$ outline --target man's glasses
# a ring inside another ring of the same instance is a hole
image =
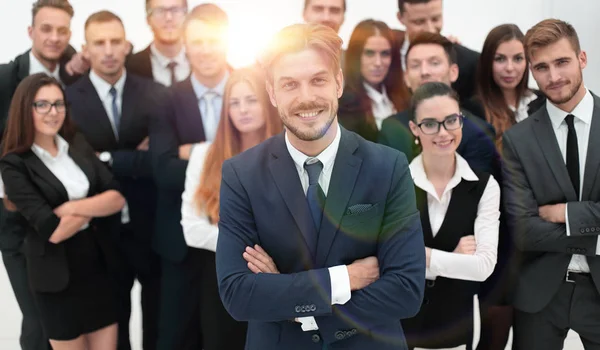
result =
[[[184,16],[187,12],[187,7],[179,7],[176,6],[172,7],[157,7],[149,9],[147,13],[150,16],[163,19],[167,17],[167,13],[169,13],[173,16],[171,17],[175,17],[179,18]]]
[[[417,125],[425,135],[432,135],[437,134],[440,130],[442,124],[446,130],[449,131],[460,129],[462,127],[463,123],[464,116],[459,113],[447,116],[442,122],[432,119],[427,119],[418,124]]]
[[[66,106],[65,101],[61,100],[58,100],[53,103],[50,102],[45,100],[39,100],[41,101],[36,101],[32,104],[36,112],[42,114],[48,114],[51,110],[54,107],[58,113],[64,113],[66,110]]]

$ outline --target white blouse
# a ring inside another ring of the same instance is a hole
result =
[[[473,255],[469,255],[432,249],[429,267],[426,271],[426,278],[432,280],[439,276],[449,278],[474,281],[483,281],[489,277],[493,271],[497,260],[499,225],[500,188],[496,180],[491,175],[479,202],[477,216],[474,225],[474,234],[476,242],[476,250]],[[453,189],[464,179],[468,181],[478,181],[477,177],[468,164],[460,155],[456,154],[456,166],[455,175],[450,179],[440,199],[433,184],[429,181],[425,172],[421,154],[410,163],[410,169],[415,185],[427,193],[428,209],[433,237],[438,233],[448,209]]]
[[[68,154],[69,144],[61,137],[58,134],[55,139],[58,150],[58,154],[54,157],[43,148],[34,143],[31,148],[36,155],[63,185],[66,189],[69,201],[82,199],[87,197],[90,185],[88,178],[81,169]],[[85,224],[80,230],[87,228],[89,224]]]
[[[525,96],[520,99],[518,107],[516,108],[510,105],[509,104],[509,109],[515,113],[515,119],[517,123],[518,123],[524,120],[529,116],[529,111],[528,113],[530,103],[538,98],[536,94],[530,91],[527,91]]]
[[[380,130],[382,125],[383,120],[397,112],[392,102],[389,98],[386,91],[385,86],[382,86],[382,91],[380,92],[375,89],[367,83],[363,83],[366,90],[368,96],[371,101],[372,111],[378,130]]]
[[[203,142],[195,146],[189,160],[186,171],[185,184],[185,188],[182,197],[182,203],[181,212],[182,216],[181,223],[183,230],[185,240],[188,246],[195,248],[208,250],[216,252],[218,233],[218,226],[210,222],[207,215],[199,212],[196,202],[195,197],[196,192],[200,184],[200,177],[203,171],[206,156],[211,144],[210,142]]]

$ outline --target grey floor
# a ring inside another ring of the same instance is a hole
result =
[[[21,316],[6,274],[4,267],[0,264],[0,350],[19,350],[19,345],[18,340]],[[132,292],[132,297],[133,313],[130,328],[131,328],[132,346],[133,350],[141,350],[141,332],[140,321],[141,319],[139,286],[137,283]],[[583,347],[576,333],[571,332],[566,340],[564,349],[569,350],[583,350]],[[476,328],[478,327],[476,319]]]

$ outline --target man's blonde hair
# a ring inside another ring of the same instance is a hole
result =
[[[547,19],[540,22],[527,31],[524,40],[524,44],[527,57],[530,59],[536,50],[553,44],[564,38],[566,38],[570,43],[574,51],[578,54],[581,52],[579,39],[577,33],[572,25],[564,21],[556,19]]]
[[[273,78],[272,67],[283,55],[295,53],[308,49],[313,49],[325,55],[330,64],[334,74],[338,73],[341,67],[340,58],[341,54],[342,40],[334,30],[326,26],[318,24],[296,24],[284,28],[275,35],[265,50],[260,61],[269,82],[273,83]]]

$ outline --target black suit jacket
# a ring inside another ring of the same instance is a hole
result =
[[[6,64],[0,65],[0,137],[2,137],[12,97],[17,87],[22,80],[29,76],[30,64],[29,54],[31,50],[28,50],[24,53],[19,55],[12,61]],[[59,72],[61,80],[65,85],[69,85],[77,81],[80,75],[71,76],[65,71],[65,66],[76,52],[70,45],[61,58],[59,68]]]
[[[461,103],[470,99],[475,93],[475,78],[479,57],[479,53],[459,44],[453,44],[457,55],[457,64],[459,68],[459,76],[456,82],[452,84],[453,89],[458,92],[461,102]],[[397,47],[400,48],[403,46],[405,38],[405,32],[400,30],[394,30]]]
[[[491,125],[480,118],[463,109],[462,112],[465,117],[462,132],[462,139],[457,151],[469,164],[472,169],[476,171],[494,174],[498,173],[498,153],[494,145],[495,135],[494,129]],[[396,114],[384,120],[379,135],[379,143],[389,146],[405,153],[410,163],[420,152],[420,148],[415,143],[415,138],[410,129],[409,122],[412,118],[411,111],[407,110]]]
[[[594,135],[600,135],[600,98],[594,95],[594,104],[587,155],[581,193],[581,202],[577,197],[571,181],[546,107],[540,109],[528,118],[512,127],[504,133],[503,139],[504,203],[508,218],[508,224],[518,249],[523,253],[514,300],[515,307],[525,312],[534,313],[543,309],[552,299],[564,281],[568,266],[573,254],[585,255],[596,287],[600,293],[600,259],[596,254],[597,239],[600,232],[600,159],[600,139]],[[567,224],[559,224],[546,221],[539,216],[539,206],[567,202],[568,218]],[[565,235],[568,224],[571,236]]]
[[[154,115],[162,113],[163,109],[162,103],[166,97],[166,89],[153,81],[127,73],[123,94],[119,135],[118,140],[115,136],[108,116],[100,98],[88,75],[82,78],[78,82],[67,88],[67,98],[70,104],[72,117],[77,127],[83,134],[96,152],[110,151],[113,159],[112,170],[121,187],[128,204],[130,220],[135,234],[142,241],[150,242],[153,230],[153,220],[156,209],[156,189],[153,179],[150,152],[137,150],[137,146],[149,135],[150,123],[157,119]]]
[[[187,245],[184,239],[181,224],[181,196],[184,189],[186,167],[188,162],[179,158],[179,145],[202,142],[206,140],[197,98],[194,92],[190,78],[177,83],[169,89],[170,95],[170,111],[160,116],[158,122],[154,124],[150,140],[156,182],[158,189],[158,201],[157,224],[154,244],[155,250],[164,257],[176,262],[183,261],[187,251]]]
[[[485,113],[485,110],[480,100],[477,96],[473,96],[470,100],[462,104],[464,108],[472,112],[476,116],[480,117],[484,120],[487,120]],[[538,90],[532,90],[537,97],[535,100],[531,101],[528,105],[528,115],[530,116],[545,105],[546,99],[544,94]]]
[[[150,45],[141,51],[129,56],[127,60],[126,65],[128,72],[147,78],[154,80],[151,61],[151,54]]]
[[[341,125],[348,130],[356,133],[369,141],[377,142],[378,136],[378,130],[371,110],[366,110],[363,108],[363,104],[357,93],[347,88],[339,100],[338,120]]]
[[[38,292],[57,292],[67,287],[69,280],[69,269],[63,243],[51,244],[49,239],[60,223],[60,219],[53,213],[54,209],[69,200],[67,192],[63,185],[36,155],[32,150],[21,154],[11,153],[0,159],[0,168],[7,195],[27,221],[26,235],[24,249],[27,260],[27,268],[31,287]],[[90,183],[88,197],[110,190],[120,190],[112,175],[83,142],[83,138],[76,139],[69,148],[69,155],[86,175]],[[119,216],[113,215],[108,217],[92,219],[90,227],[110,267],[118,268],[117,258],[114,253],[111,237],[118,230]]]

